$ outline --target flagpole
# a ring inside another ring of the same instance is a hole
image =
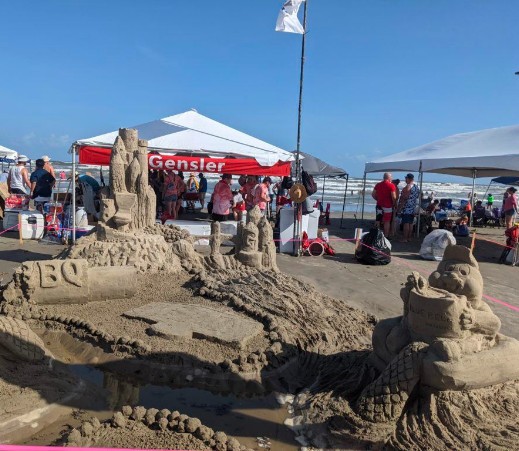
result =
[[[297,136],[296,159],[296,182],[301,183],[301,168],[300,151],[301,129],[302,107],[303,88],[304,76],[305,50],[307,23],[307,5],[309,0],[304,0],[304,7],[303,28],[302,41],[301,62],[300,77],[299,100],[298,111],[298,123]],[[294,220],[294,251],[293,249],[294,256],[301,256],[302,204],[300,203],[295,205]]]

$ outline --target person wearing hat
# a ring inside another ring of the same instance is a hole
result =
[[[41,157],[41,160],[43,160],[45,164],[43,168],[44,169],[51,174],[54,179],[56,179],[56,175],[53,167],[50,163],[50,157],[46,155],[45,155]]]
[[[503,207],[505,218],[505,223],[506,229],[510,229],[513,225],[514,219],[517,213],[518,209],[518,201],[516,193],[517,189],[515,187],[511,187],[507,189],[508,195],[504,201]]]
[[[419,196],[419,190],[414,181],[414,174],[408,173],[405,178],[406,186],[403,188],[400,196],[398,212],[400,216],[403,227],[403,237],[402,242],[409,242],[411,239],[413,228],[414,220],[416,213],[416,208],[418,204]]]
[[[207,177],[206,179],[203,173],[199,173],[198,176],[200,180],[199,182],[199,186],[198,190],[199,194],[199,202],[200,200],[201,208],[203,209],[205,205],[205,199],[207,192],[208,187],[207,182]]]
[[[232,174],[223,174],[221,179],[215,186],[212,196],[213,207],[212,212],[212,219],[215,221],[224,221],[228,219],[234,196],[233,195],[230,187],[232,184]]]
[[[19,155],[17,160],[17,164],[10,168],[7,180],[7,184],[9,193],[14,194],[18,194],[27,195],[27,190],[30,189],[30,182],[28,173],[26,165],[29,160],[25,155]]]
[[[253,194],[253,206],[258,206],[264,216],[267,209],[267,205],[271,199],[269,193],[269,189],[272,182],[270,177],[266,176],[263,181],[255,186]]]

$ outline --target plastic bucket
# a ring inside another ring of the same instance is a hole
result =
[[[319,242],[314,242],[309,245],[308,250],[308,251],[311,256],[318,257],[323,255],[325,251],[323,244]]]

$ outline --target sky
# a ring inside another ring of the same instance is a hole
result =
[[[301,43],[301,35],[274,32],[276,19],[284,0],[16,0],[0,0],[0,144],[36,158],[46,153],[55,159],[68,159],[67,150],[75,140],[158,119],[194,108],[201,113],[287,150],[296,149]],[[519,123],[519,55],[519,1],[508,0],[309,0],[301,149],[347,170],[353,176],[361,176],[366,162],[456,133]],[[453,177],[430,175],[431,179],[446,180]]]

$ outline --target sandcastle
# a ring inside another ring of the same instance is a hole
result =
[[[343,391],[340,396],[320,393],[313,398],[309,393],[301,395],[300,404],[309,403],[322,409],[335,399],[335,415],[328,422],[329,432],[322,434],[337,440],[354,440],[374,444],[385,443],[400,449],[410,445],[435,448],[430,441],[438,435],[438,426],[434,426],[436,410],[440,405],[453,429],[445,431],[445,424],[439,428],[447,435],[462,435],[466,447],[473,447],[478,435],[481,443],[492,442],[495,446],[504,448],[519,436],[517,428],[508,434],[501,434],[501,428],[507,429],[504,425],[516,422],[515,417],[500,416],[502,424],[495,423],[497,406],[501,401],[519,407],[519,357],[519,341],[499,334],[500,321],[483,299],[483,282],[477,262],[467,247],[451,245],[446,249],[443,260],[427,280],[416,272],[410,275],[401,295],[404,304],[402,316],[379,321],[373,332],[373,351],[360,357],[345,356],[350,368],[335,373],[325,370],[320,383],[329,385],[336,381],[335,393]],[[456,412],[461,401],[468,406],[474,402],[486,411],[488,423],[484,432],[478,431],[478,423],[469,412]],[[499,396],[487,405],[480,398],[490,392],[505,392],[511,389],[516,394],[499,400]],[[309,424],[317,422],[311,409],[304,408],[306,420]],[[444,399],[455,399],[451,408]],[[420,421],[427,421],[431,426],[422,425]],[[313,392],[319,392],[319,387],[313,387]]]
[[[121,130],[113,149],[110,186],[103,191],[103,215],[95,231],[52,261],[23,263],[8,286],[4,287],[0,304],[0,346],[38,372],[52,356],[37,333],[64,334],[75,343],[89,343],[110,371],[135,374],[146,382],[185,384],[237,393],[262,394],[272,389],[292,393],[308,388],[297,396],[293,406],[300,415],[292,420],[302,442],[321,447],[387,446],[399,449],[454,447],[459,436],[467,448],[485,448],[486,444],[509,449],[519,440],[516,415],[519,410],[519,342],[499,333],[501,323],[483,300],[483,281],[476,261],[466,247],[449,246],[437,270],[427,279],[413,272],[402,291],[403,315],[378,322],[372,333],[373,350],[367,348],[375,318],[325,295],[278,270],[272,226],[256,207],[248,215],[247,224],[239,224],[235,238],[222,233],[219,222],[212,223],[209,249],[201,253],[194,243],[196,238],[174,226],[155,225],[155,196],[147,186],[146,145],[132,130]],[[241,449],[238,443],[184,416],[136,406],[126,407],[108,422],[90,421],[68,434],[70,445],[122,444],[113,437],[130,437],[135,427],[152,437],[159,428],[173,445],[182,443],[178,434],[191,433],[190,446],[218,449]],[[231,238],[235,245],[234,251],[222,253],[221,244]],[[484,414],[469,415],[479,408]],[[69,379],[62,387],[75,384]]]

